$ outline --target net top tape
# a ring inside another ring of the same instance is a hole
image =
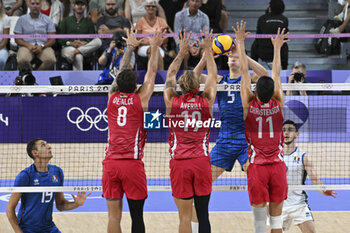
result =
[[[102,192],[102,186],[42,186],[40,187],[0,187],[0,193],[6,193],[17,192],[23,193],[46,192]],[[350,190],[350,185],[289,185],[287,189],[295,191],[312,190]],[[217,186],[213,185],[213,191],[247,191],[248,187],[245,185],[218,186]],[[148,191],[171,191],[171,186],[147,186]]]
[[[0,86],[0,93],[58,93],[73,93],[71,94],[80,93],[108,93],[110,86],[108,85],[66,85],[62,86]],[[350,91],[350,85],[342,83],[308,83],[298,84],[295,83],[291,84],[282,84],[283,90],[290,90],[295,91],[300,90],[327,91]],[[217,84],[217,91],[240,91],[240,84]],[[153,92],[162,92],[164,89],[164,84],[156,84]],[[201,84],[200,91],[204,91],[204,84]],[[178,85],[176,91],[182,91]],[[256,85],[252,84],[252,89],[254,89]]]
[[[113,34],[18,34],[14,35],[4,34],[0,34],[0,38],[18,38],[29,39],[48,38],[48,39],[52,38],[59,39],[82,38],[88,39],[99,38],[112,38]],[[302,39],[311,38],[350,38],[350,33],[340,33],[338,34],[289,34],[287,38],[291,39],[292,38],[298,38]],[[270,36],[275,36],[275,34],[249,34],[246,38],[270,38]],[[137,34],[137,38],[151,37],[154,35],[152,34]],[[168,33],[163,36],[168,37],[178,37],[178,33]],[[201,34],[197,33],[193,33],[191,37],[201,37]],[[235,34],[226,34],[235,39]],[[218,34],[213,34],[216,35]]]

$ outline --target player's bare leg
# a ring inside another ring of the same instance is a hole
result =
[[[122,201],[121,199],[115,200],[108,200],[107,198],[108,216],[108,225],[107,232],[110,233],[121,233],[121,226],[120,226],[122,215]]]
[[[212,178],[212,182],[214,182],[218,177],[222,175],[225,170],[224,168],[219,167],[212,165],[211,166]]]
[[[211,166],[212,178],[212,182],[213,182],[220,176],[222,175],[225,170],[224,168],[219,167],[212,165]],[[193,205],[192,210],[192,233],[197,233],[198,231],[198,219],[196,213],[195,207]]]
[[[282,218],[281,216],[282,212],[283,202],[279,203],[270,202],[269,205],[270,223],[271,233],[282,233]],[[279,218],[276,220],[275,221],[279,221],[281,228],[275,229],[273,229],[273,223],[270,221],[274,221],[274,218]]]
[[[308,221],[307,221],[300,224],[298,226],[300,229],[302,233],[316,233],[314,222],[315,221],[310,221],[312,220]]]
[[[179,225],[179,233],[190,233],[192,232],[191,227],[192,207],[193,207],[192,202],[193,204],[193,199],[189,199],[189,200],[174,198],[174,200],[176,204],[178,209],[180,222]]]

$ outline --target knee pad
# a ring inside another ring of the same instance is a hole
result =
[[[267,218],[266,207],[260,208],[258,208],[252,207],[254,218],[254,222],[255,232],[262,233],[266,233],[266,222]]]
[[[283,223],[282,217],[281,215],[279,216],[270,216],[270,225],[271,229],[282,229]]]

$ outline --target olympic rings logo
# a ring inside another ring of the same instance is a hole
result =
[[[67,119],[68,119],[70,123],[75,124],[79,130],[84,131],[88,131],[94,126],[97,130],[102,131],[106,131],[108,128],[108,124],[105,128],[101,128],[97,125],[102,119],[107,123],[108,123],[108,119],[106,114],[107,108],[102,112],[96,107],[92,107],[88,108],[85,112],[81,109],[78,107],[73,107],[68,110],[67,115]],[[77,111],[81,114],[74,120],[71,119],[71,112],[73,111]],[[86,128],[84,128],[79,124],[86,120],[86,121],[91,124]],[[96,111],[98,113],[97,114],[94,118],[94,119],[88,114],[92,111]]]

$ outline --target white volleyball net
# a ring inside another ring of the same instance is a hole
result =
[[[0,192],[84,191],[102,191],[102,163],[107,142],[108,127],[106,114],[108,86],[0,86],[0,165],[1,169],[0,178]],[[350,130],[348,126],[350,122],[350,84],[325,84],[283,84],[283,90],[307,91],[308,96],[286,96],[284,111],[285,120],[293,120],[299,127],[300,136],[297,140],[297,146],[307,153],[308,158],[313,161],[314,171],[324,185],[313,185],[310,179],[306,178],[305,185],[290,186],[290,189],[305,190],[338,189],[350,189]],[[144,160],[149,190],[164,191],[171,190],[170,185],[168,130],[165,119],[165,107],[162,94],[163,85],[156,85],[155,91],[149,103],[149,113],[158,111],[163,114],[155,121],[151,122],[147,113],[144,118],[144,125],[148,127],[147,132],[147,140],[144,152]],[[64,173],[64,187],[14,187],[14,181],[19,172],[31,165],[34,161],[26,154],[26,143],[37,136],[51,144],[53,157],[49,163],[61,167]],[[242,171],[237,160],[232,172],[226,172],[213,183],[213,190],[247,190],[246,174]],[[239,86],[225,84],[218,86],[218,91],[230,94],[233,91],[239,91]],[[215,144],[220,128],[212,126],[210,140],[210,150]],[[219,105],[215,102],[213,112],[213,118],[220,120],[220,115]],[[295,158],[295,165],[303,162]]]

